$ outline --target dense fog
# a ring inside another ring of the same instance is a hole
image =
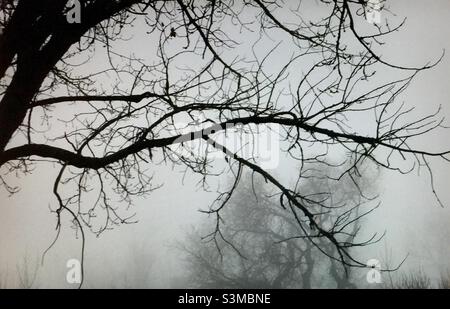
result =
[[[329,206],[331,211],[319,219],[325,228],[337,218],[332,206],[343,205],[352,211],[347,229],[358,233],[356,241],[376,240],[373,244],[351,248],[354,257],[374,268],[350,267],[346,271],[339,260],[328,259],[327,254],[340,257],[332,244],[320,240],[311,244],[297,224],[299,219],[281,208],[279,188],[261,175],[244,168],[240,180],[219,217],[214,213],[208,213],[210,205],[219,205],[226,196],[226,190],[234,185],[235,178],[222,154],[213,158],[212,175],[205,180],[201,175],[153,154],[159,163],[149,165],[144,174],[152,178],[150,194],[133,196],[131,207],[126,198],[116,198],[109,200],[129,222],[110,226],[100,233],[85,228],[84,267],[83,288],[368,288],[449,287],[450,273],[450,191],[450,163],[436,158],[428,158],[429,165],[415,166],[412,172],[406,174],[384,168],[368,160],[360,164],[361,175],[357,180],[344,176],[335,182],[328,178],[350,167],[346,164],[333,168],[311,163],[299,184],[296,172],[303,168],[300,160],[293,160],[285,150],[290,146],[287,140],[279,140],[267,148],[274,161],[266,169],[284,185],[294,187],[307,197]],[[58,201],[52,193],[60,168],[59,163],[37,162],[30,173],[8,174],[8,168],[2,165],[1,174],[8,175],[9,184],[21,189],[12,195],[6,190],[0,190],[0,288],[78,288],[78,282],[70,282],[71,260],[81,261],[82,236],[68,212],[62,212],[59,233],[55,211]],[[444,50],[450,50],[450,3],[445,0],[421,1],[387,1],[390,11],[381,13],[394,24],[407,18],[402,28],[388,35],[379,49],[383,57],[394,63],[418,66],[438,60]],[[415,109],[403,116],[412,123],[418,116],[436,112],[440,106],[439,117],[450,117],[450,56],[446,54],[435,67],[419,73],[395,99]],[[132,27],[125,27],[123,35],[128,38],[119,44],[118,50],[132,53],[152,63],[157,46],[157,34],[146,34],[146,24],[138,19]],[[263,55],[280,44],[268,59],[267,72],[275,72],[293,55],[294,45],[289,41],[268,36],[259,42],[254,52]],[[450,149],[450,131],[442,129],[414,139],[414,147],[428,151],[444,151]],[[55,108],[50,119],[44,119],[39,110],[35,111],[36,123],[51,122],[51,130],[62,132],[69,126],[60,120],[67,120],[83,109],[75,105]],[[252,55],[252,42],[261,35],[224,22],[222,30],[241,39],[233,54]],[[99,48],[90,60],[81,55],[73,61],[93,63],[79,70],[101,70],[109,63],[103,49]],[[348,120],[360,132],[371,132],[369,116],[358,117]],[[381,69],[371,82],[375,84],[403,76],[388,69]],[[321,14],[319,1],[301,1],[304,14]],[[347,152],[327,150],[328,162],[338,165],[348,157]],[[196,71],[201,65],[187,54],[174,67],[189,65]],[[289,89],[287,80],[297,72],[306,73],[300,62],[288,70],[287,78],[281,82]],[[173,41],[167,49],[188,45],[185,39],[172,33]],[[96,200],[94,183],[92,191],[86,191],[83,203],[89,204]],[[411,165],[399,155],[392,158],[401,168],[408,170]],[[103,228],[101,210],[96,210],[91,221]],[[69,182],[63,187],[66,198],[76,189],[76,184]],[[322,153],[320,146],[308,146],[308,152]],[[178,120],[180,131],[189,118],[185,115]],[[314,223],[304,223],[308,231],[314,231]],[[11,144],[20,144],[25,137],[18,136]],[[292,103],[280,96],[281,107]],[[170,78],[184,80],[181,74]],[[108,81],[102,80],[98,87],[103,87]],[[47,134],[49,140],[59,134]],[[129,83],[131,79],[124,78],[121,83]],[[251,21],[251,14],[242,17]]]

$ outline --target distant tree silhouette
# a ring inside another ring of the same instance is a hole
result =
[[[304,237],[299,236],[301,232],[295,219],[286,215],[277,204],[277,200],[259,177],[253,184],[248,174],[241,183],[223,214],[222,241],[218,242],[208,230],[216,230],[207,220],[201,228],[194,229],[180,245],[180,250],[186,254],[187,284],[197,288],[269,288],[267,289],[324,287],[353,288],[357,286],[352,282],[351,269],[346,271],[332,258],[337,258],[336,247],[320,241],[316,247]],[[326,200],[329,205],[328,213],[322,217],[324,224],[332,224],[335,220],[336,211],[364,208],[360,195],[345,178],[339,184],[331,183],[325,178],[314,178],[299,185],[299,190],[319,199]],[[360,226],[358,212],[348,222],[353,233],[348,235],[347,240],[350,244]]]

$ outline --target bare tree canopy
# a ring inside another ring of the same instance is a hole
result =
[[[350,272],[346,273],[335,259],[336,249],[332,244],[318,240],[319,250],[304,237],[299,237],[302,233],[295,219],[285,213],[260,177],[246,182],[252,175],[244,174],[241,181],[222,216],[225,223],[222,229],[224,237],[231,245],[224,241],[210,236],[214,234],[208,234],[216,228],[207,222],[192,230],[179,245],[181,253],[185,255],[187,273],[185,281],[193,288],[263,288],[268,289],[305,288],[355,288],[354,279]],[[363,222],[358,222],[359,216],[366,206],[358,192],[348,178],[340,182],[331,182],[326,178],[314,178],[300,184],[299,191],[309,195],[322,195],[324,186],[332,193],[327,196],[327,204],[339,212],[343,210],[336,205],[345,205],[350,209],[357,210],[348,214],[354,217],[348,228],[354,232],[349,235],[347,241],[349,243]],[[332,224],[336,220],[333,209],[328,214],[321,217],[322,224]],[[367,186],[367,184],[359,183],[360,186]],[[327,171],[318,171],[325,175]]]
[[[361,164],[369,160],[380,168],[406,173],[425,167],[430,177],[431,190],[435,193],[430,162],[432,158],[449,161],[449,146],[434,150],[418,148],[417,141],[444,127],[440,110],[424,115],[418,114],[412,106],[402,100],[403,93],[420,72],[431,68],[440,62],[439,50],[421,63],[395,63],[383,54],[391,33],[401,30],[403,23],[392,25],[388,21],[378,24],[367,23],[367,1],[339,0],[322,0],[307,4],[303,1],[258,0],[254,1],[220,1],[80,0],[80,22],[70,22],[67,15],[73,11],[73,1],[45,0],[38,1],[2,0],[0,16],[0,185],[11,194],[19,190],[10,181],[14,177],[32,172],[37,163],[60,167],[52,192],[59,203],[54,208],[59,232],[61,211],[70,213],[77,228],[88,229],[97,234],[133,219],[127,210],[134,196],[144,196],[159,187],[153,182],[152,168],[156,166],[177,166],[202,177],[202,185],[208,190],[208,180],[224,173],[234,175],[235,180],[232,186],[219,194],[209,211],[217,220],[215,237],[221,237],[221,213],[239,182],[243,169],[259,175],[276,188],[281,209],[297,223],[299,235],[318,247],[325,242],[337,249],[335,259],[347,266],[366,267],[352,256],[349,248],[370,244],[380,238],[376,236],[359,241],[352,230],[353,210],[344,207],[332,224],[323,224],[331,206],[327,202],[327,187],[321,195],[308,195],[296,185],[285,184],[271,169],[263,166],[257,152],[243,153],[224,142],[224,134],[239,140],[259,133],[262,127],[275,132],[280,141],[281,160],[291,160],[300,167],[292,172],[301,181],[320,176],[314,173],[317,166],[329,166],[325,178],[337,182],[345,176],[353,180],[361,197],[368,198],[358,184]],[[137,37],[142,48],[137,51],[130,40]],[[203,145],[205,151],[193,151],[193,145]],[[210,154],[222,152],[226,159],[218,159]]]

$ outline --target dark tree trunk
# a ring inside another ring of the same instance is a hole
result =
[[[16,56],[17,62],[17,69],[0,103],[0,158],[10,140],[23,121],[27,113],[30,103],[37,94],[47,75],[72,45],[80,39],[84,33],[102,21],[109,18],[124,9],[134,4],[138,0],[125,0],[119,1],[99,0],[95,2],[86,10],[81,24],[68,24],[63,12],[66,1],[54,0],[42,0],[40,1],[19,1],[18,6],[5,29],[4,34],[0,36],[0,78],[4,77],[5,73],[11,65]]]

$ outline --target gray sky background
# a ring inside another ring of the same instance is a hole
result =
[[[132,280],[134,269],[133,252],[141,252],[143,259],[151,260],[153,264],[154,287],[167,287],[170,280],[183,270],[179,252],[172,247],[176,241],[182,240],[185,231],[205,217],[196,210],[206,208],[216,196],[214,192],[206,193],[197,185],[198,176],[188,176],[183,183],[183,174],[178,170],[173,171],[169,166],[155,168],[155,181],[165,185],[147,198],[135,200],[138,224],[122,226],[105,233],[99,238],[89,234],[87,240],[87,286],[121,286],[121,281]],[[409,253],[404,269],[421,267],[435,277],[440,270],[450,269],[450,165],[431,160],[434,171],[436,188],[446,208],[440,208],[432,194],[426,169],[420,174],[401,175],[384,171],[376,182],[382,205],[367,221],[367,232],[387,232],[384,242],[365,251],[364,255],[367,259],[374,258],[384,261],[386,257],[385,248],[392,257],[392,263],[398,262]],[[438,58],[444,48],[448,53],[437,67],[419,75],[406,92],[405,99],[409,104],[417,106],[418,114],[433,111],[442,104],[442,113],[450,118],[450,36],[450,0],[421,1],[417,0],[387,0],[389,5],[398,18],[407,17],[407,23],[401,31],[390,36],[383,50],[383,56],[392,62],[403,65],[419,65]],[[0,198],[0,270],[7,273],[10,281],[15,281],[16,264],[27,254],[32,261],[36,261],[51,242],[55,234],[55,215],[49,212],[49,204],[56,202],[49,196],[57,170],[48,164],[37,167],[33,174],[17,180],[21,192],[9,198],[2,192]],[[65,282],[66,260],[79,256],[80,240],[75,238],[73,230],[66,227],[55,247],[48,253],[45,263],[39,270],[38,279],[44,287],[71,287]],[[416,142],[425,149],[450,149],[450,130]],[[276,173],[289,184],[292,166],[282,159]],[[225,174],[220,180],[224,184],[228,178]]]

